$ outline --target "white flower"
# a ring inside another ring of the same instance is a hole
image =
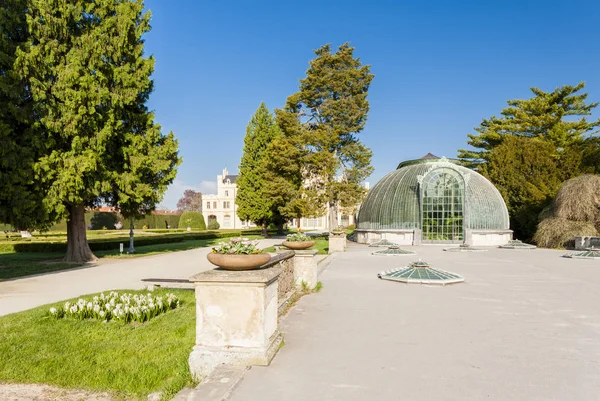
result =
[[[53,315],[57,313],[57,309],[53,307],[51,308],[50,309],[50,313],[53,314]]]

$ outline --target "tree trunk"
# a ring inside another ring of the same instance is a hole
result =
[[[297,230],[300,234],[301,230],[301,217],[298,217],[297,220]]]
[[[127,252],[128,254],[132,254],[135,252],[134,245],[134,219],[132,216],[130,219],[130,235],[129,248]]]
[[[337,202],[329,202],[328,206],[329,210],[329,220],[328,218],[329,224],[329,232],[331,232],[336,229],[338,225],[337,222]]]
[[[67,253],[65,257],[65,262],[84,263],[94,261],[98,260],[97,259],[89,247],[86,236],[85,211],[83,203],[78,205],[70,205],[67,207],[69,216],[68,215],[67,228]]]
[[[283,235],[284,233],[284,223],[282,222],[278,222],[277,227],[277,234],[279,235]]]

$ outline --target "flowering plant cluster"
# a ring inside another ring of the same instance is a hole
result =
[[[154,297],[149,292],[147,295],[121,294],[114,292],[110,292],[108,296],[103,293],[98,296],[94,296],[92,301],[80,298],[76,303],[65,302],[64,306],[54,307],[49,310],[51,316],[58,319],[67,317],[74,318],[81,320],[86,319],[96,319],[106,321],[112,320],[127,323],[134,321],[142,323],[151,319],[156,316],[169,310],[177,308],[180,303],[178,297],[173,294],[168,294]]]
[[[264,252],[258,248],[258,241],[252,241],[246,238],[240,238],[233,238],[228,242],[222,242],[220,243],[212,249],[212,253],[221,254],[260,254]]]
[[[289,242],[299,242],[312,241],[311,237],[308,236],[300,232],[296,233],[287,235],[287,239],[285,239]]]

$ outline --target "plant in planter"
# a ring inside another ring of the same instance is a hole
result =
[[[258,241],[251,241],[246,238],[233,238],[228,242],[224,242],[220,243],[212,249],[212,252],[207,255],[208,260],[213,264],[227,270],[248,270],[255,269],[267,263],[271,257],[269,254],[258,248]]]
[[[296,250],[300,250],[307,249],[314,245],[315,243],[310,237],[300,232],[296,233],[287,235],[286,241],[283,242],[282,245],[290,249]]]

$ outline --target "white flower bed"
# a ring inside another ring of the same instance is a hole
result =
[[[144,295],[110,292],[108,296],[103,293],[98,296],[94,296],[92,301],[80,298],[76,303],[65,302],[64,307],[50,308],[49,312],[52,317],[59,318],[69,317],[81,320],[86,319],[96,319],[106,321],[112,320],[127,323],[134,321],[142,323],[151,319],[156,316],[169,310],[177,308],[180,303],[178,297],[173,294],[169,294],[153,297],[150,293]]]

